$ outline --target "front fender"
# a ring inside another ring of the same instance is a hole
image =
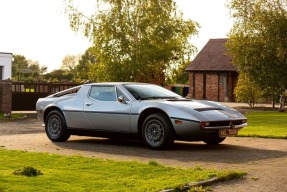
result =
[[[171,124],[175,127],[176,120],[183,120],[191,122],[199,122],[199,120],[194,116],[190,113],[190,111],[169,105],[165,103],[159,102],[141,102],[137,101],[132,103],[131,114],[131,120],[130,125],[132,133],[133,132],[138,132],[140,133],[141,126],[145,118],[151,114],[156,113],[164,113],[170,120]],[[176,129],[175,132],[177,132]]]

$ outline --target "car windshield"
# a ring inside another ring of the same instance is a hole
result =
[[[157,99],[177,99],[181,98],[181,96],[171,91],[159,86],[150,84],[124,84],[126,85],[122,85],[134,96],[134,98],[138,100]]]

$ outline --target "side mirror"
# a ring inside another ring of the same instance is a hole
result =
[[[121,97],[117,97],[119,98],[117,100],[121,103],[126,104],[128,103],[124,100],[124,96],[119,96]]]

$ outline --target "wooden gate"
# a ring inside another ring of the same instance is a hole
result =
[[[16,82],[12,82],[12,111],[30,111],[35,110],[35,106],[38,99],[69,88],[79,85],[81,84],[77,83],[30,83]]]

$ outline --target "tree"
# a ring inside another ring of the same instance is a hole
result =
[[[97,67],[97,61],[95,52],[92,46],[85,51],[85,52],[81,57],[79,60],[79,64],[75,67],[75,69],[77,81],[82,81],[89,80],[93,81],[93,82],[97,80],[97,73],[96,75]]]
[[[243,73],[240,73],[236,88],[235,87],[235,91],[236,101],[240,102],[244,102],[247,103],[252,109],[255,105],[255,104],[259,102],[262,97],[264,93],[257,84],[252,81],[247,74]]]
[[[12,69],[12,79],[15,80],[19,78],[19,70],[23,69],[27,69],[29,65],[29,63],[27,59],[26,60],[25,56],[21,55],[13,54]]]
[[[185,70],[190,63],[190,62],[191,61],[187,62],[178,66],[177,66],[170,70],[170,73],[168,77],[167,82],[170,84],[188,84],[189,79],[189,75]]]
[[[59,78],[55,78],[59,81],[63,80],[62,79],[71,81],[76,79],[76,70],[75,72],[76,67],[79,63],[80,55],[66,55],[62,61],[61,69],[59,70],[54,71],[54,74],[53,72],[52,76],[55,75]],[[62,70],[65,73],[61,75],[60,76],[56,74]]]
[[[36,61],[28,60],[29,64],[28,69],[30,72],[30,79],[33,80],[33,79],[36,80],[40,79],[41,76],[45,74],[44,73],[47,71],[47,67],[45,66],[40,67],[40,65],[38,61]]]
[[[87,37],[93,41],[93,48],[97,57],[97,66],[95,70],[97,81],[133,81],[150,82],[160,84],[164,83],[166,77],[172,66],[182,64],[189,60],[189,57],[195,49],[188,41],[191,36],[197,33],[198,24],[190,20],[183,20],[181,11],[177,11],[175,2],[172,0],[123,0],[119,1],[109,0],[97,0],[98,3],[97,12],[89,17],[87,17],[82,13],[75,9],[71,0],[66,3],[66,12],[69,17],[72,29],[76,31],[82,31]]]
[[[40,65],[38,61],[33,61],[25,58],[25,57],[26,56],[14,54],[16,55],[13,55],[12,70],[12,79],[15,80],[35,81],[39,80],[40,76],[41,76],[47,71],[47,67],[45,66],[40,67]]]
[[[229,40],[227,44],[228,51],[234,63],[238,65],[239,71],[247,74],[251,80],[263,89],[268,88],[268,89],[273,88],[280,92],[280,111],[284,111],[285,91],[287,87],[287,25],[287,0],[229,0],[229,7],[235,23],[229,34]]]
[[[79,62],[79,60],[81,56],[79,55],[66,55],[62,61],[61,69],[71,71],[73,71],[78,64]]]
[[[54,70],[49,73],[45,74],[44,76],[45,80],[51,81],[52,82],[69,81],[73,81],[74,75],[72,72],[66,70],[60,69],[56,69],[58,70]]]

